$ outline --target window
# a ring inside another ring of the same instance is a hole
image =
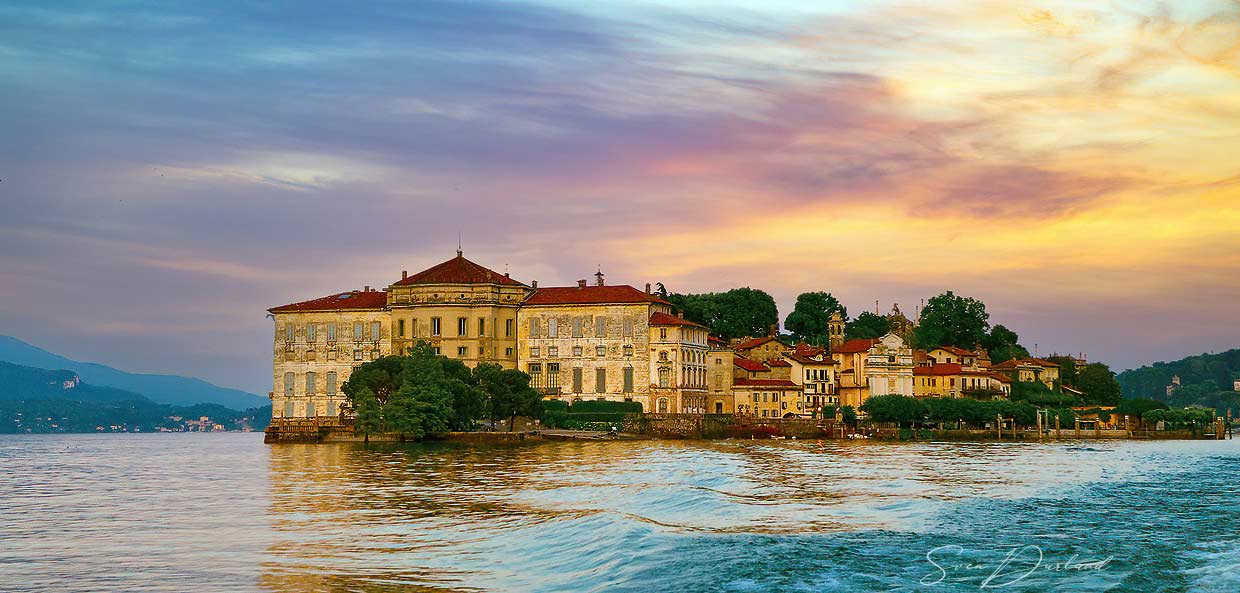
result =
[[[596,356],[601,357],[606,356],[606,346],[602,345],[598,345],[596,348]]]
[[[547,325],[548,329],[547,333],[548,337],[558,337],[558,328],[557,319],[553,317],[548,319]]]
[[[283,417],[293,417],[295,412],[294,411],[294,403],[290,401],[285,403]]]
[[[623,371],[623,393],[632,393],[634,389],[634,371],[633,367],[625,367]]]
[[[606,393],[606,368],[597,368],[596,370],[595,393]]]
[[[357,361],[362,361],[363,359],[363,351],[359,349],[355,349],[354,352],[354,360]]]
[[[404,337],[406,332],[405,327],[406,327],[406,323],[404,319],[400,319],[398,322],[398,334],[400,337]]]
[[[560,368],[559,363],[548,363],[547,367],[548,379],[548,388],[558,389],[560,385],[559,382],[559,378]]]
[[[578,317],[572,319],[572,337],[578,338],[583,337],[583,322],[582,318]]]
[[[633,356],[633,346],[627,344],[623,346],[623,352],[624,356],[629,357]]]
[[[572,385],[574,393],[580,393],[584,390],[582,388],[583,382],[583,371],[581,367],[572,368]]]
[[[441,318],[437,317],[431,317],[431,336],[441,336]]]
[[[758,403],[760,400],[759,394],[755,393],[753,395],[753,399],[754,403]]]
[[[505,349],[505,356],[508,357],[512,357],[514,352],[514,348],[509,347]]]
[[[513,323],[513,319],[505,319],[505,337],[511,337],[512,335]]]
[[[606,333],[606,321],[605,317],[597,316],[595,320],[595,337],[605,337]]]
[[[370,337],[372,341],[376,341],[380,340],[381,332],[381,323],[376,321],[371,323],[371,332]]]
[[[667,329],[665,328],[660,328],[660,339],[662,340],[666,340],[667,338]]]
[[[463,358],[467,356],[467,347],[463,346],[459,346],[457,350],[457,355],[459,358]]]
[[[307,372],[306,375],[306,395],[315,395],[316,383],[316,377],[314,372]]]
[[[485,347],[480,346],[478,349],[478,357],[481,358],[485,358],[486,354],[485,353]]]
[[[327,326],[327,338],[330,343],[336,341],[336,323],[329,323]]]
[[[441,349],[439,346],[435,346],[431,349],[433,349],[433,353],[436,355],[440,355],[441,353]]]
[[[535,338],[539,337],[539,320],[535,318],[531,318],[529,321],[529,335],[531,338]]]
[[[337,411],[336,402],[333,400],[329,400],[327,408],[327,416],[337,416]]]
[[[306,404],[306,417],[312,417],[316,416],[315,406],[313,401],[308,401]]]
[[[372,349],[370,352],[370,359],[372,360],[376,360],[378,359],[380,355],[380,351],[377,349]]]
[[[285,340],[290,342],[294,341],[295,329],[293,323],[289,323],[285,325]]]
[[[312,343],[316,341],[316,326],[313,324],[307,324],[306,329],[306,341]]]
[[[291,372],[286,372],[284,375],[284,391],[285,395],[293,395],[294,391],[295,375]]]
[[[574,346],[572,350],[572,355],[575,357],[579,357],[583,355],[583,350],[581,346]]]
[[[486,335],[485,322],[485,318],[478,318],[478,336],[482,337]]]
[[[661,388],[665,388],[669,387],[670,377],[670,370],[666,368],[660,368],[659,371],[659,385]]]
[[[540,348],[537,346],[531,346],[529,350],[531,358],[536,358],[540,356]]]
[[[669,356],[667,351],[660,351],[659,354],[659,361],[663,362],[667,362],[669,360]]]
[[[355,322],[353,328],[353,337],[354,341],[363,341],[363,324],[360,322]]]
[[[467,336],[467,318],[461,316],[458,320],[458,336]]]
[[[540,363],[529,363],[527,368],[530,375],[537,375],[541,374],[542,364]]]
[[[327,395],[334,395],[338,392],[337,385],[337,373],[333,371],[329,371],[326,376],[327,386]],[[329,415],[335,415],[334,413]]]
[[[551,357],[557,357],[558,355],[558,346],[549,346],[548,349],[548,356]]]
[[[622,330],[622,335],[626,337],[633,335],[633,319],[630,317],[625,317],[623,321]]]

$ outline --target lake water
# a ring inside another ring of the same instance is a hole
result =
[[[0,590],[7,591],[702,591],[1015,591],[1236,592],[1240,586],[1240,441],[1027,443],[848,443],[805,441],[633,442],[562,443],[479,449],[450,446],[263,445],[260,434],[0,436]]]

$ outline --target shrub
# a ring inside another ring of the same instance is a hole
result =
[[[623,414],[642,413],[641,402],[612,401],[583,400],[571,403],[569,411],[573,413],[606,413]]]

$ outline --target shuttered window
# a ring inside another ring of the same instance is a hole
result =
[[[333,371],[329,371],[326,376],[327,385],[326,386],[328,395],[335,395],[337,392],[337,373]]]
[[[583,337],[583,320],[580,318],[573,318],[572,323],[572,337]]]
[[[353,328],[353,339],[356,341],[361,341],[364,339],[363,330],[363,324],[360,322],[355,322]]]
[[[308,372],[306,375],[306,395],[314,395],[316,387],[316,372]]]
[[[548,319],[547,324],[547,336],[553,338],[558,337],[558,324],[556,318],[553,317]]]
[[[606,368],[598,368],[596,371],[596,378],[595,393],[606,393]]]
[[[634,325],[632,317],[625,317],[623,321],[622,332],[623,332],[623,336],[628,337],[633,335],[633,329]]]
[[[583,390],[583,369],[579,368],[573,368],[572,374],[573,380],[573,393],[581,393]]]
[[[313,324],[307,324],[306,329],[306,341],[311,343],[316,341],[316,326]]]
[[[327,327],[327,335],[329,341],[336,341],[336,323],[329,323]]]
[[[623,374],[623,393],[632,393],[634,389],[634,371],[633,367],[625,367]]]
[[[294,391],[295,374],[291,372],[287,372],[284,376],[284,391],[285,395],[293,395]]]
[[[372,322],[371,327],[371,340],[376,341],[380,340],[381,332],[381,322]]]
[[[539,320],[535,318],[531,318],[529,321],[529,335],[531,338],[535,338],[539,337]]]
[[[595,337],[605,337],[606,333],[606,319],[601,316],[597,316],[595,322]]]

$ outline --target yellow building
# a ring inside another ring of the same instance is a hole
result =
[[[1053,390],[1060,377],[1060,366],[1056,363],[1040,359],[1032,358],[1030,359],[1015,359],[992,365],[989,370],[1002,373],[1017,381],[1024,382],[1040,381]]]
[[[926,355],[930,364],[958,364],[965,368],[978,367],[982,367],[979,363],[979,353],[961,348],[950,346],[940,346],[926,351]]]
[[[573,400],[592,399],[640,402],[645,412],[684,413],[705,408],[707,330],[673,316],[671,304],[654,295],[627,285],[607,286],[600,272],[593,287],[582,280],[574,287],[539,287],[518,308],[517,334],[519,367],[531,375],[533,385],[551,399]]]
[[[270,394],[273,418],[336,417],[345,398],[340,390],[355,366],[390,353],[390,329],[386,293],[366,288],[360,291],[343,292],[307,301],[271,308],[269,312],[274,320],[273,388]]]
[[[1007,396],[1007,384],[1001,375],[977,368],[965,367],[958,363],[943,363],[914,368],[914,396],[921,398],[931,397],[942,398],[956,398],[967,397],[977,399],[997,399]]]
[[[518,307],[534,289],[508,277],[469,261],[458,251],[456,257],[411,276],[402,272],[402,279],[389,286],[387,294],[393,334],[392,345],[394,352],[404,353],[417,341],[427,341],[437,353],[460,360],[472,368],[481,362],[497,363],[506,368],[515,368],[517,360],[517,337],[516,324]]]
[[[790,345],[773,336],[763,336],[740,341],[733,347],[738,355],[754,360],[763,361],[779,360],[784,352],[791,349]]]
[[[830,354],[839,364],[838,387],[840,405],[858,408],[871,396],[893,394],[913,397],[913,352],[900,336],[890,333],[878,339],[859,339],[847,341]]]
[[[738,414],[764,418],[799,417],[797,405],[803,388],[787,379],[763,379],[735,378],[733,389]]]
[[[824,407],[840,405],[836,377],[836,370],[839,365],[831,356],[821,349],[811,350],[798,349],[784,354],[784,360],[790,364],[790,379],[803,388],[798,405],[798,415],[820,417]]]
[[[708,413],[721,414],[731,414],[736,412],[735,402],[733,391],[735,353],[727,347],[726,343],[714,337],[708,338],[709,348],[707,354],[707,405]]]

